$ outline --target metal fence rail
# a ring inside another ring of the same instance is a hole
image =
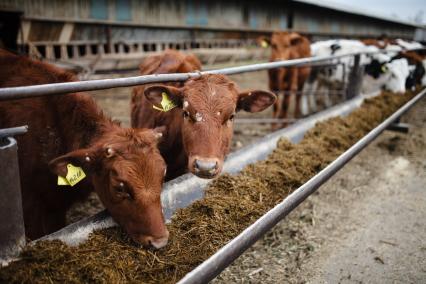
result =
[[[0,101],[6,100],[27,98],[32,97],[59,94],[63,94],[84,91],[98,90],[121,87],[126,87],[150,83],[154,83],[176,81],[184,81],[190,78],[197,78],[205,74],[220,74],[229,75],[284,67],[299,66],[308,66],[314,63],[330,61],[346,57],[355,56],[368,55],[387,52],[389,51],[371,51],[348,53],[347,54],[305,58],[256,64],[240,66],[200,72],[187,73],[157,74],[141,76],[137,76],[124,78],[107,79],[84,81],[60,83],[37,85],[20,87],[0,88]]]
[[[426,89],[425,89],[417,95],[351,147],[320,172],[300,187],[290,195],[247,228],[239,235],[220,249],[212,256],[190,272],[177,283],[181,284],[206,283],[215,277],[261,237],[294,209],[338,171],[386,129],[396,120],[426,95]]]

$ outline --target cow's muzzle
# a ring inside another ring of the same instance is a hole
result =
[[[159,249],[166,246],[168,242],[169,234],[168,230],[166,230],[164,235],[160,237],[156,237],[147,235],[139,235],[141,234],[135,235],[131,235],[131,237],[135,242],[143,245],[144,247],[148,248]]]
[[[220,173],[220,163],[219,159],[213,158],[203,159],[205,158],[195,158],[192,165],[193,169],[192,172],[199,177],[208,179],[212,178],[216,176]]]

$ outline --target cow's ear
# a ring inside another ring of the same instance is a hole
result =
[[[264,110],[273,104],[277,98],[275,94],[267,91],[257,90],[249,91],[240,93],[238,97],[237,107],[237,111],[242,110],[249,112],[259,112]]]
[[[290,41],[291,45],[297,45],[301,43],[302,43],[303,39],[301,35],[297,33],[291,33],[290,37]]]
[[[256,41],[261,47],[266,48],[270,46],[271,45],[271,41],[270,37],[265,36],[261,36],[257,38]]]
[[[151,130],[153,131],[155,136],[158,141],[162,140],[162,139],[167,133],[167,127],[165,126],[161,126],[157,127]]]
[[[159,85],[155,85],[147,88],[144,92],[145,97],[155,106],[160,108],[162,107],[161,102],[164,100],[170,100],[174,104],[181,107],[182,103],[183,94],[182,89],[171,86]]]
[[[65,177],[67,173],[68,169],[68,163],[74,166],[83,168],[84,171],[89,171],[93,169],[96,158],[95,152],[89,149],[79,149],[66,154],[62,156],[56,158],[49,162],[48,166],[51,172],[59,176]]]

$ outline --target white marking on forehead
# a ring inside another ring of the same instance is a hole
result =
[[[188,101],[184,101],[183,104],[183,109],[186,109],[189,105]]]
[[[218,116],[222,115],[221,114],[221,112],[219,111],[215,114]]]
[[[217,95],[216,94],[216,91],[214,89],[211,94],[213,96]]]
[[[203,117],[202,116],[198,111],[195,116],[196,121],[198,122],[203,121]]]

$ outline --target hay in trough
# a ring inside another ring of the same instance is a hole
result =
[[[279,141],[277,147],[266,160],[250,165],[237,175],[224,174],[212,182],[209,186],[204,199],[197,201],[190,206],[177,212],[168,226],[171,236],[168,246],[158,251],[146,250],[134,244],[120,228],[111,228],[93,233],[88,241],[76,247],[69,247],[59,241],[45,241],[26,248],[21,255],[21,259],[0,270],[0,281],[10,283],[50,283],[55,282],[78,283],[125,283],[129,282],[158,283],[172,283],[177,281],[237,235],[248,226],[322,169],[412,97],[412,92],[404,96],[384,93],[382,95],[365,101],[363,106],[344,118],[338,117],[319,123],[305,134],[304,139],[298,144],[292,144],[283,138]]]

